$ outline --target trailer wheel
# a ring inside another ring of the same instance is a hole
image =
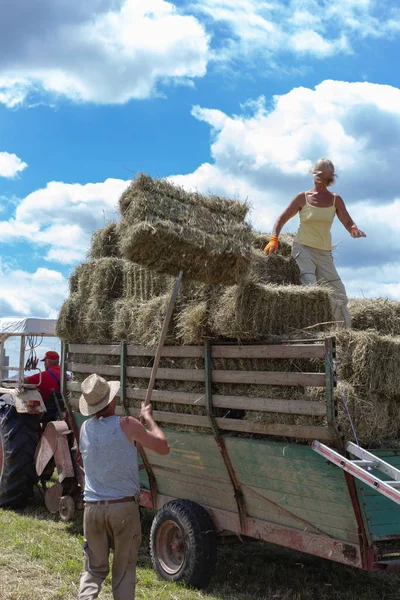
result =
[[[186,500],[173,500],[162,507],[156,515],[153,521],[150,534],[150,549],[154,569],[165,580],[183,583],[191,587],[200,588],[206,587],[214,573],[216,560],[216,531],[210,516],[204,508],[194,502]]]
[[[32,495],[34,486],[37,481],[37,476],[34,461],[34,455],[38,440],[37,435],[39,428],[39,420],[35,415],[19,414],[13,406],[6,405],[0,406],[0,506],[9,506],[15,508],[23,507]]]

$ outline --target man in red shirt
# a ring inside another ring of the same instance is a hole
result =
[[[59,354],[55,351],[47,351],[41,362],[44,362],[45,370],[25,378],[24,383],[37,385],[40,393],[45,404],[51,399],[52,390],[59,394],[60,390],[60,377],[61,377],[59,361],[60,359]]]

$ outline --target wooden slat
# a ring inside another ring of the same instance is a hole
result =
[[[176,358],[181,357],[196,358],[204,356],[204,346],[164,346],[161,355],[163,357],[172,357]],[[152,348],[147,348],[142,346],[128,345],[127,348],[127,356],[149,356],[151,357],[155,356],[156,349]]]
[[[71,353],[93,355],[120,355],[120,344],[104,345],[96,345],[74,344],[68,344],[68,352]]]
[[[325,387],[325,374],[315,373],[289,372],[257,371],[216,371],[212,371],[212,381],[216,383],[260,384],[269,385],[296,386],[306,386]]]
[[[321,343],[317,344],[293,344],[271,345],[212,345],[212,358],[269,358],[273,359],[286,358],[324,358],[325,354],[324,346]],[[119,354],[120,350],[119,344],[104,345],[70,344],[68,348],[70,353],[97,355],[114,355]],[[196,346],[167,346],[162,349],[162,357],[183,357],[200,358],[204,356],[204,347],[200,345]],[[155,356],[156,349],[137,345],[127,345],[127,356],[147,356],[151,357]]]
[[[279,424],[261,424],[239,419],[217,418],[216,421],[219,428],[223,430],[236,431],[247,433],[255,433],[267,435],[275,435],[283,437],[288,437],[312,439],[322,439],[331,440],[331,436],[328,427],[287,425]],[[210,423],[208,417],[195,415],[182,414],[169,412],[153,411],[153,415],[156,422],[160,422],[182,425],[205,427],[210,427]],[[138,416],[140,410],[136,409],[129,409],[131,416]]]
[[[213,406],[217,408],[222,408],[255,411],[290,414],[318,416],[326,416],[326,401],[319,402],[265,398],[255,398],[244,396],[235,396],[213,395]],[[154,390],[153,393],[153,401],[185,405],[205,406],[206,402],[203,394]],[[146,395],[146,390],[137,388],[126,388],[126,397],[132,399],[144,400]],[[80,392],[81,383],[71,382],[68,387],[73,391]]]
[[[299,439],[315,439],[331,441],[331,435],[328,427],[290,425],[278,424],[261,424],[239,419],[217,418],[216,421],[218,426],[221,430],[225,430],[266,435],[275,435],[281,437],[291,437]],[[180,413],[153,411],[153,416],[156,422],[163,423],[168,423],[183,426],[188,425],[188,426],[209,428],[211,424],[207,416],[191,415]],[[116,414],[123,417],[126,413],[122,407],[116,406]],[[140,412],[139,409],[129,408],[130,415],[138,417]],[[71,405],[75,408],[79,407],[79,402],[78,398],[71,398]]]
[[[96,365],[77,363],[67,362],[67,370],[72,372],[89,374],[96,373],[100,375],[117,376],[119,377],[120,373],[120,367],[117,365]]]
[[[287,372],[259,371],[244,371],[216,370],[212,372],[212,382],[218,383],[276,385],[289,386],[320,387],[325,387],[325,374],[317,373]],[[158,379],[170,380],[203,382],[205,379],[204,370],[196,369],[166,369],[158,369]],[[67,369],[73,372],[88,373],[97,373],[101,375],[111,375],[118,376],[120,372],[119,366],[105,365],[88,365],[80,363],[67,363]],[[149,379],[151,374],[151,368],[147,367],[127,367],[126,371],[127,377]]]
[[[324,358],[325,354],[324,346],[320,344],[297,344],[289,345],[284,344],[280,345],[256,345],[248,346],[236,345],[232,346],[212,345],[212,358],[268,358],[272,359],[287,358]]]

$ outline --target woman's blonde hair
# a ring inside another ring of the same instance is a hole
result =
[[[325,158],[320,158],[322,159],[317,160],[311,172],[314,175],[322,175],[321,179],[322,179],[327,186],[333,185],[337,176],[335,172],[334,165],[329,159]]]

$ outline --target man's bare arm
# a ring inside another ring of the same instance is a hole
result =
[[[151,405],[144,407],[142,403],[141,417],[149,428],[148,430],[136,419],[132,417],[125,417],[121,418],[121,427],[128,440],[133,444],[137,443],[142,446],[148,448],[161,455],[167,455],[170,450],[164,433],[158,426],[153,419]]]

